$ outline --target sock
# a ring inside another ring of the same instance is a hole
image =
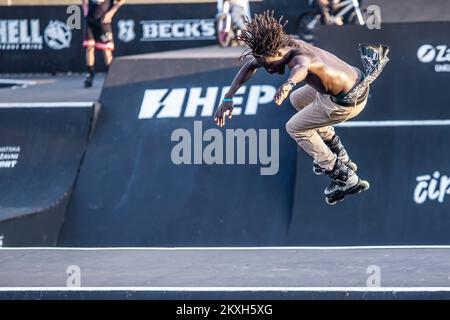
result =
[[[90,76],[93,77],[95,72],[94,67],[95,66],[87,66],[87,71]]]

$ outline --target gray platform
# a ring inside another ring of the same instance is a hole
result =
[[[450,298],[450,247],[356,248],[246,248],[153,249],[149,248],[121,249],[0,249],[0,298],[149,298],[153,299],[184,298],[194,299],[203,298],[255,298],[259,299],[324,298]],[[81,287],[67,288],[67,267],[79,266]],[[380,271],[380,286],[373,287],[373,282],[367,281],[375,267]]]
[[[18,86],[14,89],[10,88],[0,88],[0,103],[17,103],[40,102],[65,102],[98,101],[105,76],[103,73],[98,73],[95,78],[93,88],[83,88],[84,75],[60,75],[56,76],[46,75],[0,75],[0,83],[15,80],[19,83],[24,83],[24,86]]]

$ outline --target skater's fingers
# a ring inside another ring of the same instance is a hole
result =
[[[229,112],[228,116],[230,120],[231,118],[232,120],[232,111],[234,110],[230,109]]]
[[[284,100],[284,97],[280,97],[278,100],[277,104],[280,105],[281,105]]]
[[[216,115],[217,123],[219,126],[220,124],[220,120],[222,117],[222,109],[219,109]]]

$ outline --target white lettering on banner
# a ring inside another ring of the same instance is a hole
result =
[[[189,89],[189,94],[187,88],[165,89],[147,89],[144,94],[138,118],[141,119],[162,118],[180,118],[185,108],[184,117],[195,117],[200,115],[202,117],[211,117],[217,104],[222,100],[229,87],[223,87],[221,91],[218,87],[209,87],[205,90],[200,87],[194,87]],[[250,87],[248,97],[246,101],[244,115],[256,115],[260,105],[270,103],[273,99],[277,88],[270,85],[255,85]],[[242,112],[242,108],[238,106],[244,104],[244,97],[240,96],[245,94],[247,87],[243,85],[237,93],[234,99],[235,108],[232,115],[240,115]],[[218,101],[219,90],[222,92]],[[201,112],[198,111],[201,107]]]
[[[60,50],[65,48],[69,48],[71,43],[72,35],[71,29],[63,22],[56,20],[51,20],[44,31],[44,39],[47,45],[52,49],[56,50]]]
[[[56,20],[50,21],[44,31],[44,36],[41,35],[40,22],[38,19],[11,19],[7,20],[0,20],[0,50],[42,50],[44,41],[49,48],[57,50],[70,47],[72,36],[70,28],[63,22]]]
[[[40,25],[38,19],[12,19],[8,20],[0,20],[0,50],[15,50],[19,49],[24,50],[35,49],[42,50],[43,39],[40,33]]]
[[[19,159],[20,151],[20,146],[0,146],[0,169],[5,168],[14,168],[17,164]]]
[[[423,63],[428,63],[433,62],[435,63],[434,68],[435,72],[450,72],[450,48],[446,45],[440,45],[434,46],[429,44],[425,44],[418,48],[417,53],[417,58]]]
[[[141,41],[166,41],[189,40],[211,40],[215,39],[215,34],[214,19],[189,19],[187,20],[145,20],[140,22],[142,26],[142,36]]]
[[[422,204],[426,202],[426,200],[436,200],[440,203],[443,203],[446,195],[450,195],[450,176],[441,175],[439,171],[435,171],[432,176],[430,175],[424,175],[416,177],[417,184],[414,191],[414,201],[418,204]]]

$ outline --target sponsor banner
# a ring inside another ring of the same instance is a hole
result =
[[[145,20],[140,22],[142,26],[142,36],[141,41],[171,41],[194,40],[215,40],[216,33],[213,19],[190,19],[188,20]]]
[[[85,24],[83,17],[78,28],[73,15],[77,10],[70,9],[66,6],[20,6],[16,7],[1,7],[0,16],[0,73],[49,72],[85,71],[84,52],[82,46]],[[125,5],[118,12],[114,18],[112,23],[115,45],[115,56],[131,55],[211,45],[216,44],[214,20],[217,8],[215,3],[209,3],[185,4],[170,4]],[[303,3],[282,4],[273,0],[261,2],[252,3],[252,12],[257,13],[269,8],[275,10],[289,19],[291,23],[288,27],[288,32],[295,32],[296,19],[301,11],[307,6]],[[102,55],[97,52],[97,70],[105,70]]]
[[[85,31],[85,20],[82,16],[79,27],[73,26],[73,12],[68,13],[65,6],[36,6],[32,7],[3,7],[0,13],[0,58],[2,62],[0,66],[0,73],[85,71],[84,51],[82,47]],[[215,29],[214,24],[215,8],[214,4],[177,4],[175,5],[126,5],[119,10],[112,23],[115,45],[115,56],[119,56],[177,49],[215,44]],[[97,70],[105,69],[101,53],[97,53]]]
[[[43,72],[55,72],[80,71],[84,69],[83,52],[81,45],[83,31],[69,28],[67,21],[69,16],[66,12],[66,7],[58,6],[41,7],[34,6],[32,7],[2,7],[0,14],[0,61],[0,73]]]
[[[45,50],[47,48],[55,50],[60,50],[66,48],[71,48],[72,32],[65,22],[57,20],[51,20],[46,24],[45,28],[41,28],[41,19],[2,19],[0,22],[0,50],[5,51],[9,50],[12,51]]]
[[[450,176],[442,174],[438,171],[434,171],[433,175],[429,174],[421,175],[416,177],[417,184],[414,190],[414,201],[418,204],[423,204],[429,201],[438,201],[439,203],[443,203],[447,196],[450,195]]]
[[[217,105],[219,105],[229,88],[229,86],[219,87],[215,86],[207,87],[175,88],[147,89],[145,90],[139,110],[139,119],[166,118],[190,118],[199,116],[202,117],[212,117]],[[256,115],[259,108],[263,105],[271,103],[276,91],[276,87],[272,85],[251,85],[249,86],[242,86],[234,97],[235,105],[233,112],[234,115]]]
[[[447,44],[443,44],[435,45],[425,44],[420,46],[417,51],[417,57],[421,63],[431,63],[434,67],[434,72],[450,72],[450,40]]]

